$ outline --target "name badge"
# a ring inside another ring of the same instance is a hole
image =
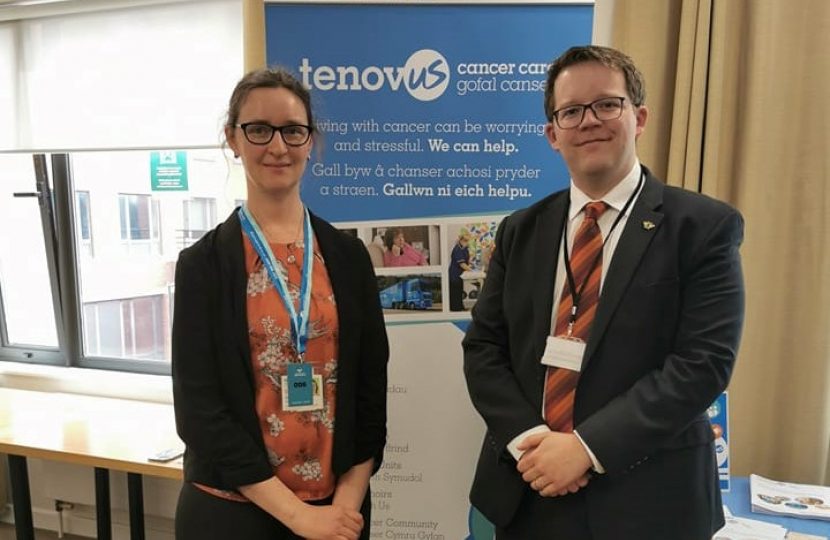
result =
[[[545,350],[542,358],[541,363],[548,366],[562,368],[577,372],[581,371],[582,362],[585,352],[586,345],[584,341],[572,338],[548,336]]]
[[[290,363],[287,367],[287,375],[281,377],[282,389],[282,402],[283,410],[299,412],[318,410],[323,408],[322,375],[313,373],[312,366],[306,363]]]

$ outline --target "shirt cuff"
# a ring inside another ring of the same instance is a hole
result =
[[[606,471],[590,448],[581,437],[578,432],[574,430],[574,434],[585,449],[588,454],[590,459],[592,463],[592,469],[594,473],[600,474],[604,474]]]
[[[519,451],[517,448],[520,443],[528,436],[542,433],[546,433],[550,431],[549,427],[543,423],[542,425],[536,426],[525,431],[510,441],[507,446],[507,449],[517,462],[521,457],[524,451]]]

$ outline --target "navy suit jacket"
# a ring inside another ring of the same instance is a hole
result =
[[[608,473],[593,477],[583,492],[594,540],[649,539],[696,540],[708,538],[724,524],[711,429],[704,411],[726,387],[733,368],[744,317],[744,292],[739,250],[743,235],[743,218],[732,207],[705,196],[665,185],[646,171],[646,181],[627,221],[607,271],[584,358],[575,398],[574,427]],[[549,334],[560,241],[570,193],[565,189],[507,217],[499,227],[487,277],[464,340],[464,366],[470,397],[488,426],[471,491],[471,501],[491,522],[503,527],[511,522],[523,496],[535,496],[516,470],[516,463],[505,446],[522,432],[544,422],[541,413],[545,368],[540,362]]]
[[[249,341],[246,305],[247,274],[245,269],[242,233],[238,215],[235,211],[227,220],[180,254],[176,269],[176,280],[172,367],[175,413],[178,433],[185,443],[184,476],[186,482],[196,482],[222,489],[230,489],[268,479],[273,476],[255,407],[255,390]],[[386,438],[386,368],[389,350],[374,271],[363,242],[338,230],[312,214],[312,227],[326,264],[336,301],[339,320],[339,350],[333,458],[333,471],[340,476],[355,464],[374,458],[375,471],[381,465]]]

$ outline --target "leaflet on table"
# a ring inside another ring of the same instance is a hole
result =
[[[716,533],[712,540],[784,540],[788,530],[780,525],[763,522],[756,520],[734,517],[725,506],[725,526]]]
[[[781,482],[772,480],[753,474],[750,478],[750,486],[751,508],[753,512],[800,518],[826,520],[830,520],[830,488],[824,486]]]
[[[827,536],[821,536],[809,534],[800,533],[791,531],[786,536],[785,540],[828,540]]]

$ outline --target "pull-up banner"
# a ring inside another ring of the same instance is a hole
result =
[[[341,221],[502,212],[523,207],[567,183],[567,173],[562,161],[554,157],[544,135],[543,91],[548,63],[570,45],[590,43],[592,7],[567,5],[435,5],[426,5],[268,4],[266,13],[268,62],[282,64],[298,73],[317,99],[319,122],[326,143],[323,159],[310,165],[302,197],[308,205],[332,220]]]
[[[491,540],[493,528],[469,507],[468,492],[485,427],[469,401],[463,378],[461,339],[487,270],[495,232],[501,217],[568,185],[568,174],[563,162],[546,141],[543,93],[549,63],[571,45],[590,44],[593,5],[552,2],[323,2],[311,0],[304,3],[272,2],[266,4],[267,61],[293,70],[311,90],[319,131],[303,183],[301,196],[312,211],[363,239],[373,257],[390,338],[389,393],[389,442],[383,467],[373,479],[372,537],[396,540]],[[470,271],[450,268],[458,253],[469,254]]]

